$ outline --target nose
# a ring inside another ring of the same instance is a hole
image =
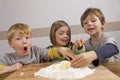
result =
[[[27,43],[27,39],[25,38],[23,38],[23,43],[26,44]]]
[[[64,37],[68,37],[67,32],[66,34],[65,32]]]
[[[92,24],[91,21],[88,21],[88,26],[90,26]]]

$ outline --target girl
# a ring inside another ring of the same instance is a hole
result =
[[[59,21],[55,21],[52,25],[50,31],[50,38],[52,45],[51,45],[46,48],[55,47],[62,47],[71,48],[69,49],[73,50],[74,53],[77,54],[81,53],[85,51],[85,47],[82,45],[81,45],[78,47],[75,46],[73,42],[71,42],[71,31],[70,27],[66,22],[62,20],[57,20]],[[81,39],[80,41],[83,45],[84,42],[85,41]]]

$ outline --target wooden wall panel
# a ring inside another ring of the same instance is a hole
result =
[[[44,37],[49,36],[49,30],[51,29],[47,28],[34,28],[36,29],[32,29],[32,33],[33,37]],[[116,22],[110,22],[105,25],[105,31],[104,29],[105,32],[114,31],[120,31],[120,21]],[[85,33],[82,27],[80,26],[82,25],[71,25],[71,28],[72,34],[85,34]],[[6,36],[6,31],[0,31],[0,40],[3,40],[7,39]]]

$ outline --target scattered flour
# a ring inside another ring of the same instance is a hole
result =
[[[40,69],[39,71],[34,73],[35,78],[36,77],[40,77],[39,76],[48,78],[53,79],[59,80],[64,79],[70,80],[73,79],[79,79],[91,74],[94,73],[95,69],[90,69],[89,67],[79,68],[74,68],[70,67],[70,62],[68,61],[61,61],[63,62],[56,63],[49,66],[45,68]]]
[[[24,72],[22,72],[21,71],[20,76],[23,76],[24,74]]]

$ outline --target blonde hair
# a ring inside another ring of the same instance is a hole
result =
[[[97,8],[89,8],[87,9],[86,9],[84,13],[82,15],[80,19],[82,27],[84,27],[83,24],[84,19],[85,20],[88,15],[94,15],[98,17],[102,24],[104,24],[105,20],[105,18],[101,10]],[[103,30],[103,29],[102,28],[102,30]]]
[[[68,45],[71,40],[71,32],[70,27],[66,22],[62,20],[57,20],[59,21],[55,21],[51,26],[50,33],[50,38],[51,42],[53,45],[54,46],[58,45],[57,44],[56,38],[55,35],[56,32],[60,27],[67,26],[69,30],[69,38],[70,36],[68,44],[66,45]]]
[[[30,35],[28,34],[32,35],[31,28],[26,24],[21,23],[17,23],[13,25],[8,29],[7,33],[7,37],[8,41],[11,41],[13,37],[16,32],[20,32],[18,33],[20,34],[24,35],[22,34]]]

